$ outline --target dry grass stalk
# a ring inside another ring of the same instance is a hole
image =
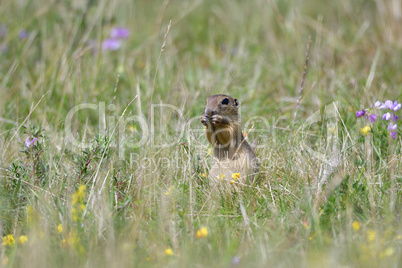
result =
[[[307,73],[308,69],[309,59],[311,41],[311,36],[309,36],[309,39],[307,47],[305,63],[304,67],[304,71],[302,77],[299,93],[299,95],[296,108],[294,115],[294,122],[296,119],[297,111],[298,111],[302,95],[304,87],[304,83]]]

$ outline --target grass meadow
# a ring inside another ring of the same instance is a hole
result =
[[[41,0],[31,1],[4,0],[0,5],[0,234],[0,267],[370,267],[401,267],[402,234],[401,213],[402,190],[401,129],[390,132],[389,122],[382,118],[385,111],[373,105],[378,101],[402,101],[402,0],[342,0],[338,1],[292,0],[213,1],[209,0],[181,1],[76,0],[62,1]],[[207,96],[220,93],[228,94],[240,100],[243,130],[260,161],[259,179],[254,185],[234,183],[232,193],[218,193],[218,198],[210,198],[214,190],[208,180],[211,152],[199,120]],[[366,115],[378,113],[378,120],[374,120]],[[116,26],[130,30],[116,33]],[[363,108],[367,114],[356,117]],[[402,116],[400,109],[393,114]]]

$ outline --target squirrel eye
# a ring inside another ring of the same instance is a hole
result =
[[[229,100],[230,99],[227,98],[223,99],[221,103],[225,105],[228,105],[229,104]]]

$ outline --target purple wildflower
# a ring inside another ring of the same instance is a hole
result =
[[[19,36],[20,40],[24,40],[27,39],[28,35],[28,32],[27,31],[23,29],[23,30],[20,31]]]
[[[4,24],[2,24],[0,28],[0,38],[5,38],[5,37],[7,34],[8,30],[6,25]]]
[[[380,106],[378,108],[382,110],[387,109],[391,109],[388,107],[391,107],[392,103],[392,101],[388,100],[384,102],[381,102]]]
[[[113,39],[125,39],[129,37],[130,33],[129,29],[120,27],[114,27],[116,28],[112,28],[110,32],[110,37]]]
[[[394,139],[396,139],[397,131],[396,133],[397,128],[397,124],[389,123],[388,128],[387,126],[387,130],[390,132],[390,136]]]
[[[389,123],[388,127],[387,128],[388,131],[396,131],[397,127],[397,124],[395,124]]]
[[[377,120],[378,116],[377,114],[371,114],[368,118],[371,123],[373,123]]]
[[[240,263],[241,259],[239,256],[234,256],[232,260],[232,267],[236,266]]]
[[[25,144],[29,149],[33,143],[37,140],[37,138],[33,138],[31,141],[29,137],[25,140]]]
[[[364,109],[360,110],[362,111],[357,111],[356,113],[356,117],[363,117],[365,114],[366,113]]]
[[[382,119],[387,121],[391,118],[391,114],[389,112],[385,113],[382,117]]]
[[[396,100],[393,104],[392,109],[394,111],[396,111],[402,108],[400,107],[402,106],[399,102],[399,105]]]
[[[393,122],[395,122],[400,118],[394,114],[392,114],[392,118]]]
[[[393,105],[393,102],[390,100],[386,100],[384,104],[385,108],[390,109],[392,109]]]
[[[383,103],[382,103],[378,101],[375,103],[375,107],[376,107],[380,109],[387,109],[395,111],[400,110],[402,105],[400,103],[399,105],[397,101],[392,102],[391,100],[388,100]]]
[[[102,49],[105,50],[110,50],[114,51],[120,48],[121,46],[121,41],[116,39],[107,39],[103,41],[102,45]]]

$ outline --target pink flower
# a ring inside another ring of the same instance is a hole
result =
[[[25,142],[25,144],[29,149],[33,143],[37,140],[37,138],[33,138],[31,141],[29,137],[28,137]]]
[[[110,37],[113,39],[125,39],[129,37],[130,33],[129,29],[120,27],[114,27],[116,28],[112,28],[110,32]]]
[[[114,51],[119,49],[121,46],[121,41],[117,39],[105,39],[102,44],[102,49],[105,50],[110,50]]]

